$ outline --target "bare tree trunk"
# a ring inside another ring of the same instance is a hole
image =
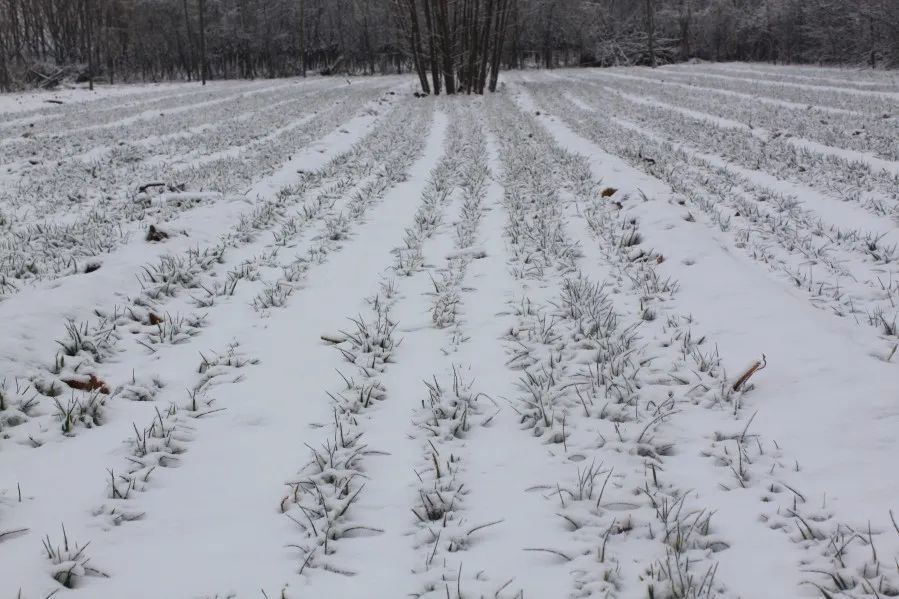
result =
[[[208,76],[208,63],[206,43],[205,18],[205,0],[198,0],[199,14],[200,42],[201,64],[201,75],[202,85],[205,86]]]
[[[301,73],[304,79],[307,75],[306,38],[305,31],[305,10],[306,0],[298,0],[299,6],[299,28],[298,26],[301,67]]]
[[[513,58],[512,67],[521,69],[523,65],[521,46],[521,32],[520,13],[517,0],[515,0],[513,4],[514,18],[513,48],[512,49]]]
[[[510,2],[513,6],[516,14],[516,20],[518,13],[517,6],[518,0],[499,0],[501,8],[499,14],[496,19],[497,26],[494,35],[494,42],[489,89],[490,92],[495,92],[497,88],[499,72],[508,24],[510,9]]]
[[[548,12],[543,18],[542,28],[543,28],[542,50],[544,67],[550,70],[554,65],[552,39],[553,26],[554,22],[554,10],[555,6],[549,3]]]
[[[89,88],[90,92],[94,90],[94,58],[93,53],[92,0],[85,0],[85,25],[87,41],[88,72]]]
[[[483,27],[483,32],[481,45],[482,49],[479,69],[477,86],[479,94],[483,94],[487,83],[488,66],[493,62],[493,54],[490,47],[495,47],[498,40],[496,39],[494,23],[497,17],[494,13],[498,13],[498,0],[489,0],[485,17],[486,21]]]
[[[113,56],[111,35],[112,27],[111,5],[107,3],[105,15],[105,50],[109,82],[112,86],[115,82],[114,56]]]
[[[6,40],[5,35],[0,37],[0,91],[11,91],[12,87],[12,83],[10,77],[8,60],[9,50],[6,45],[7,44]]]
[[[871,68],[876,70],[877,66],[876,34],[875,22],[873,18],[869,16],[869,26],[870,42],[871,46],[869,59]]]
[[[686,60],[690,58],[691,52],[690,40],[692,20],[692,9],[691,0],[682,0],[681,8],[679,18],[681,60]]]
[[[193,37],[191,21],[188,9],[188,0],[182,0],[185,25],[186,30],[187,42],[188,67],[187,74],[188,81],[192,80],[193,73],[195,66],[193,51]]]
[[[463,31],[467,34],[468,42],[468,63],[466,69],[466,77],[465,85],[467,94],[471,94],[473,91],[477,92],[476,86],[479,70],[479,62],[478,64],[480,49],[479,45],[480,37],[480,33],[478,29],[478,24],[480,20],[480,4],[479,0],[471,0],[472,4],[469,8],[468,18],[463,23]]]
[[[427,70],[425,66],[422,46],[421,41],[421,34],[417,11],[416,0],[402,0],[406,6],[398,6],[399,19],[405,32],[413,59],[413,63],[419,78],[420,83],[422,90],[425,94],[430,94],[430,88],[427,76]]]
[[[369,26],[369,5],[367,0],[366,1],[363,10],[363,28],[362,37],[364,46],[363,49],[363,54],[367,59],[367,65],[371,75],[375,75],[374,54],[374,50],[371,42],[371,38]]]
[[[657,65],[655,42],[655,9],[654,0],[645,0],[645,9],[646,29],[648,48],[648,54],[650,66],[654,69]]]
[[[441,94],[441,87],[440,64],[438,58],[439,53],[438,44],[438,36],[433,9],[433,0],[424,0],[425,18],[429,36],[429,52],[431,64],[432,79],[435,96]],[[417,0],[409,0],[414,3]]]
[[[450,32],[448,5],[448,0],[436,0],[437,10],[436,16],[438,23],[439,35],[441,46],[443,69],[443,75],[447,95],[455,94],[456,90],[456,85],[454,68],[453,41]]]

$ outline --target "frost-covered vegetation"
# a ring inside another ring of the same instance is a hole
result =
[[[25,105],[0,115],[0,323],[0,593],[12,597],[299,597],[538,598],[899,597],[899,486],[896,482],[899,303],[899,97],[886,75],[740,65],[509,74],[496,95],[478,98],[417,98],[412,77],[212,84],[202,91],[178,86],[38,109]]]

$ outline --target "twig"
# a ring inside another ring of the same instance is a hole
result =
[[[732,388],[734,391],[738,391],[745,385],[755,372],[764,369],[767,365],[765,353],[762,357],[761,361],[756,361],[737,379]]]
[[[7,537],[29,532],[31,530],[28,528],[21,528],[23,529],[9,530],[11,531],[0,532],[0,543]]]
[[[544,548],[523,548],[524,551],[535,552],[544,552],[554,554],[559,556],[569,562],[572,561],[573,558],[560,551],[552,549]]]
[[[470,536],[475,532],[488,527],[504,522],[504,518],[499,520],[494,521],[480,525],[479,525],[467,531],[466,536]]]

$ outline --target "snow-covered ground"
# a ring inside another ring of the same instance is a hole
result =
[[[290,80],[130,87],[0,97],[0,597],[167,598],[522,598],[893,597],[899,594],[899,92],[895,74],[728,64],[504,74],[501,92],[487,97],[414,98],[412,77]]]

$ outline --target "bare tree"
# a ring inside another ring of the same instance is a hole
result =
[[[306,4],[306,0],[297,0],[298,4],[298,13],[299,21],[298,25],[299,47],[301,70],[301,74],[304,79],[307,75],[306,48],[306,36],[305,32],[306,24],[305,14]]]
[[[645,15],[646,25],[647,47],[649,65],[654,68],[657,66],[655,39],[656,32],[655,27],[655,0],[645,0]]]
[[[206,42],[205,7],[205,0],[198,0],[199,15],[200,45],[201,75],[202,85],[205,86],[209,74],[208,63],[208,58]]]
[[[182,0],[184,19],[187,42],[188,65],[187,70],[187,78],[189,82],[192,77],[195,66],[193,52],[193,43],[192,20],[190,17],[188,7],[188,0]]]
[[[92,0],[84,0],[85,24],[86,51],[88,66],[87,73],[90,91],[94,91],[94,66],[93,59],[94,55],[93,50],[93,18],[92,11],[93,5]]]

